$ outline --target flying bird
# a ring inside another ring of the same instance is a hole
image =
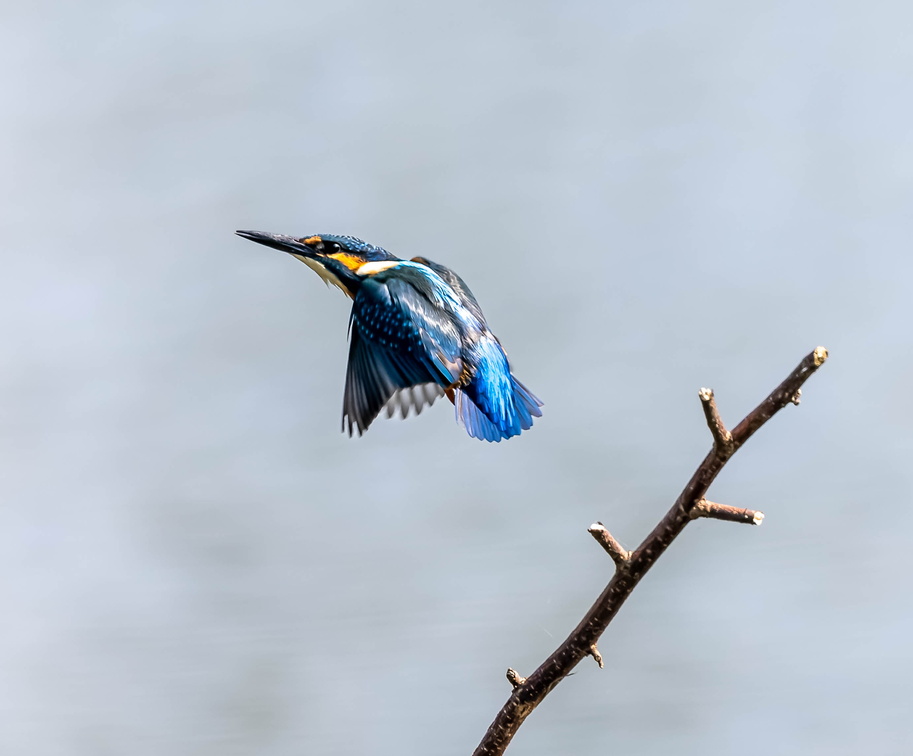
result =
[[[361,435],[384,409],[390,418],[398,409],[404,419],[412,408],[417,413],[443,395],[454,404],[457,419],[471,437],[495,443],[510,438],[532,427],[534,417],[540,417],[542,402],[512,375],[507,356],[486,322],[478,302],[464,281],[453,271],[424,257],[402,260],[383,249],[351,236],[317,235],[298,238],[278,234],[239,230],[237,235],[291,254],[316,272],[327,283],[338,287],[353,300],[350,322],[350,345],[343,404],[343,430]]]

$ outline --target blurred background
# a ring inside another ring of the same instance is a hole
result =
[[[266,2],[247,6],[198,1],[49,3],[5,3],[0,26],[2,245],[0,415],[0,753],[45,755],[470,754],[509,692],[505,668],[529,674],[573,628],[609,578],[613,565],[585,530],[596,519],[633,548],[669,507],[710,446],[696,391],[713,386],[724,418],[732,426],[820,343],[832,359],[806,386],[801,407],[786,407],[728,466],[709,494],[714,500],[767,512],[763,528],[696,522],[661,560],[601,641],[606,670],[584,662],[524,724],[510,754],[805,754],[910,753],[913,662],[911,455],[910,240],[913,229],[913,8],[902,2],[478,3]],[[378,421],[361,440],[339,434],[349,301],[291,258],[233,236],[234,229],[357,235],[405,257],[425,255],[455,268],[472,286],[521,379],[547,403],[533,431],[496,446],[469,439],[445,402],[408,421]]]

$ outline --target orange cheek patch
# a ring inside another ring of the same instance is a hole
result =
[[[351,254],[343,252],[339,252],[328,256],[336,260],[344,265],[351,270],[356,270],[362,265],[364,261],[363,259]]]

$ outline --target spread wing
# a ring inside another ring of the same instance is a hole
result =
[[[443,393],[443,389],[457,382],[463,371],[459,332],[449,314],[432,306],[428,299],[409,282],[396,278],[377,275],[364,281],[355,296],[351,319],[351,340],[344,398],[343,427],[351,436],[354,430],[362,435],[386,404],[391,416],[398,405],[405,415],[411,405],[418,411]]]

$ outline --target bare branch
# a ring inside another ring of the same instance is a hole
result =
[[[777,412],[789,403],[798,403],[801,385],[827,360],[827,350],[819,346],[803,359],[787,378],[728,434],[720,418],[711,392],[700,394],[704,413],[714,437],[714,447],[699,466],[667,514],[634,552],[627,555],[614,538],[609,541],[591,530],[617,563],[616,572],[602,593],[567,639],[525,680],[510,669],[508,676],[514,686],[513,692],[498,714],[475,751],[473,756],[497,756],[503,753],[524,720],[555,686],[587,655],[592,655],[598,640],[638,583],[676,537],[695,516],[717,516],[724,511],[723,505],[701,504],[708,489],[727,461],[753,434]],[[626,557],[620,565],[613,551]]]
[[[624,549],[621,545],[601,522],[596,522],[589,527],[588,531],[600,544],[611,557],[619,569],[625,566],[629,560],[631,552]]]
[[[757,525],[761,524],[764,518],[763,512],[729,506],[712,502],[702,499],[691,511],[690,515],[692,519],[703,517],[733,522]]]

